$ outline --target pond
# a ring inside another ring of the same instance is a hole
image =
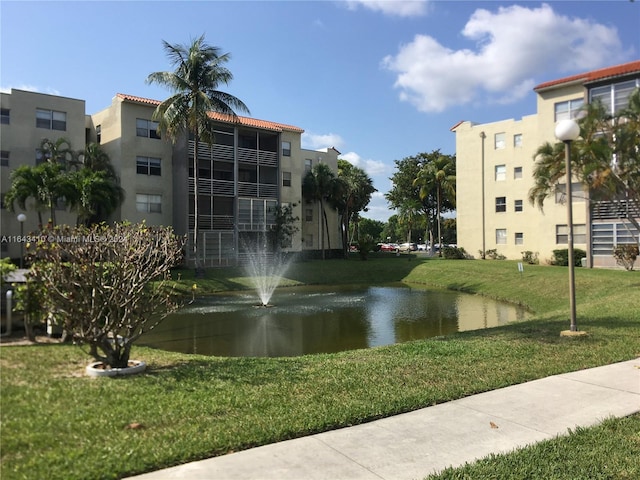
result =
[[[140,337],[139,344],[170,351],[208,355],[240,357],[245,356],[274,357],[334,352],[379,346],[450,334],[455,332],[488,328],[527,319],[529,315],[524,308],[474,295],[407,284],[376,286],[309,286],[278,289],[271,300],[272,307],[258,307],[258,296],[252,292],[235,292],[201,298],[168,317],[158,327]]]

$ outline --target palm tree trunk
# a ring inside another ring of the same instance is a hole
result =
[[[320,199],[320,216],[319,220],[321,225],[321,244],[322,256],[322,260],[325,260],[324,237],[325,235],[324,233],[325,225],[323,221],[324,208],[323,205],[322,199]]]

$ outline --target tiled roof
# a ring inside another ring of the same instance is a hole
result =
[[[216,112],[209,112],[209,116],[217,121],[234,124],[239,124],[244,126],[265,129],[279,132],[286,131],[302,133],[305,131],[298,127],[290,125],[269,121],[257,119],[249,117],[239,116],[234,117]],[[151,106],[158,106],[161,102],[161,101],[134,96],[118,93],[117,97],[125,101],[143,104]]]
[[[640,73],[640,60],[634,61],[619,65],[600,69],[550,81],[540,84],[534,88],[534,91],[538,91],[565,84],[578,82],[583,84],[599,80],[630,74],[636,72]]]

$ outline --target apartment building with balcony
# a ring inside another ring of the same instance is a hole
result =
[[[301,146],[302,129],[291,125],[240,116],[233,118],[211,112],[216,127],[213,145],[200,142],[198,146],[198,221],[200,264],[206,266],[234,264],[255,239],[274,224],[273,208],[279,205],[292,205],[299,229],[289,246],[290,251],[315,250],[320,248],[321,217],[317,205],[307,204],[302,197],[302,177],[318,162],[325,162],[336,172],[338,151],[331,148],[320,151],[304,150]],[[195,222],[194,202],[195,190],[193,163],[195,142],[186,136],[173,143],[162,137],[151,115],[161,101],[117,93],[108,107],[92,115],[84,115],[84,101],[51,107],[55,112],[72,111],[74,116],[83,120],[73,122],[73,128],[58,132],[60,137],[69,138],[73,147],[79,149],[87,142],[97,142],[109,156],[125,192],[124,202],[111,216],[110,221],[146,222],[152,225],[172,225],[177,234],[187,234],[191,240]],[[3,116],[6,111],[26,118],[14,127],[24,132],[15,145],[27,145],[35,151],[40,141],[33,133],[36,107],[24,102],[18,106],[11,93],[2,102]],[[337,213],[329,211],[329,235],[332,248],[340,248]],[[12,160],[3,170],[2,193],[10,187],[9,174],[11,170],[25,162],[10,153]],[[28,97],[34,105],[41,94],[21,92],[16,97]],[[2,255],[15,257],[19,254],[13,248]],[[3,209],[3,226],[7,211]],[[66,223],[76,223],[74,217]],[[12,232],[16,228],[7,222]]]
[[[565,118],[574,118],[585,103],[600,99],[612,114],[627,106],[629,96],[635,88],[640,88],[640,60],[592,71],[543,83],[533,88],[537,95],[537,112],[517,120],[511,119],[482,124],[467,121],[459,122],[450,129],[456,134],[457,182],[457,243],[477,258],[483,251],[494,250],[510,259],[521,259],[524,251],[536,252],[542,262],[552,259],[553,250],[566,248],[568,241],[566,181],[557,185],[555,197],[545,199],[543,211],[528,202],[528,194],[533,184],[534,155],[538,147],[546,142],[555,143],[554,129],[557,122]],[[598,202],[591,199],[588,191],[574,179],[572,183],[573,231],[575,248],[586,250],[588,265],[599,267],[611,267],[617,265],[611,253],[614,247],[621,244],[638,243],[640,234],[629,218],[640,221],[640,205],[629,200]]]

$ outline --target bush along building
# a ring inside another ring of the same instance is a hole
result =
[[[622,193],[615,198],[602,198],[577,178],[572,178],[572,199],[566,199],[566,178],[559,181],[541,209],[529,201],[530,190],[534,187],[534,169],[539,147],[545,143],[555,144],[554,129],[556,123],[567,118],[580,118],[587,104],[599,101],[609,115],[615,115],[628,108],[630,96],[640,87],[640,60],[542,83],[534,88],[537,95],[537,112],[517,120],[512,119],[482,124],[463,121],[450,128],[456,135],[457,182],[457,243],[477,258],[485,252],[495,252],[510,259],[522,259],[527,251],[530,256],[537,254],[542,262],[552,260],[554,250],[566,249],[568,244],[567,201],[573,201],[573,239],[575,248],[586,251],[586,265],[598,267],[616,267],[616,260],[613,253],[617,247],[639,244],[640,205],[637,198]],[[610,160],[615,170],[615,155]],[[635,265],[640,266],[640,258]]]
[[[2,243],[2,257],[19,258],[22,246],[15,239],[22,232],[37,231],[39,227],[36,212],[41,206],[32,198],[27,200],[24,211],[15,204],[12,213],[4,203],[5,194],[11,187],[11,172],[23,165],[36,165],[39,146],[43,138],[54,140],[66,138],[73,148],[80,150],[90,143],[96,143],[109,157],[125,197],[118,208],[109,215],[108,222],[125,221],[172,226],[177,234],[186,234],[192,243],[195,222],[194,141],[185,137],[174,143],[163,139],[152,116],[160,101],[117,93],[108,107],[92,115],[85,115],[85,101],[12,89],[10,93],[1,93],[2,119],[2,218],[2,235],[8,240]],[[329,224],[328,233],[321,226],[320,204],[306,202],[302,195],[302,179],[317,163],[325,163],[336,173],[339,152],[332,147],[317,151],[301,148],[302,128],[284,124],[240,116],[232,118],[212,112],[210,116],[215,122],[215,137],[212,145],[199,141],[197,167],[198,189],[198,264],[202,266],[235,265],[276,223],[276,209],[289,206],[295,232],[284,250],[312,254],[324,245],[336,249],[342,248],[337,213],[325,207]],[[76,224],[77,216],[60,201],[58,223]],[[192,250],[188,244],[185,250],[189,264],[195,263]],[[22,225],[16,218],[21,212],[27,217]]]

